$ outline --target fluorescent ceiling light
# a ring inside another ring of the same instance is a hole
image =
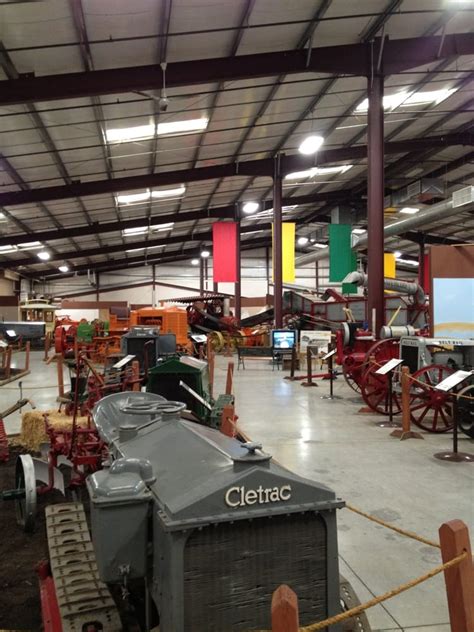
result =
[[[105,134],[107,142],[116,143],[124,142],[134,140],[146,140],[154,137],[155,133],[155,125],[150,123],[151,124],[130,127],[126,128],[115,128],[106,130]]]
[[[156,225],[152,225],[150,228],[152,232],[160,232],[170,230],[174,227],[174,222],[169,222],[171,223],[165,223]]]
[[[4,222],[8,221],[6,215],[2,212],[0,212],[0,222]]]
[[[396,259],[400,259],[402,256],[402,252],[400,251],[396,251],[393,253]]]
[[[157,134],[160,135],[183,134],[200,131],[206,129],[209,121],[207,117],[203,117],[198,119],[193,119],[181,121],[158,123],[157,130]]]
[[[408,92],[402,92],[391,95],[385,95],[383,98],[383,108],[389,110],[393,110],[400,105],[406,100],[409,95]],[[368,98],[366,98],[357,106],[355,111],[361,113],[368,111]]]
[[[403,207],[405,208],[401,208],[399,212],[405,214],[414,214],[418,213],[420,209],[416,207]]]
[[[142,234],[146,234],[150,232],[160,232],[170,230],[174,227],[174,222],[155,225],[127,228],[122,231],[122,235],[125,237],[129,236],[133,236]]]
[[[8,253],[15,252],[18,250],[16,246],[10,245],[6,245],[4,246],[0,246],[0,253]]]
[[[252,214],[256,212],[259,208],[259,203],[253,201],[249,201],[244,204],[242,209],[245,214]]]
[[[419,262],[417,261],[405,259],[400,258],[400,259],[397,260],[401,263],[410,265],[415,266],[419,266]]]
[[[155,190],[151,192],[151,198],[161,198],[181,196],[185,194],[186,188],[183,184],[178,187],[173,189],[163,189]]]
[[[37,253],[38,258],[42,260],[42,261],[46,261],[50,259],[51,256],[49,252],[45,251],[41,251]]]
[[[41,243],[42,242],[24,242],[26,243],[22,243],[18,244],[18,247],[23,250],[32,250],[36,249],[41,248],[43,247]]]
[[[122,236],[127,236],[143,234],[147,233],[149,231],[149,227],[147,226],[143,226],[141,227],[127,228],[122,231]]]
[[[315,135],[311,135],[304,139],[299,146],[299,152],[305,155],[310,155],[316,153],[321,146],[324,142],[324,138],[320,136]]]
[[[192,259],[191,261],[191,265],[195,266],[199,265],[199,259]]]
[[[364,234],[366,231],[366,229],[359,228],[355,228],[351,231],[355,234]]]
[[[264,229],[258,229],[260,230],[246,231],[243,234],[242,232],[242,236],[246,236],[250,234],[252,234],[264,232]]]
[[[207,250],[203,250],[200,254],[201,257],[204,258],[208,258],[210,256],[210,252]]]
[[[307,244],[309,240],[308,237],[302,236],[300,236],[297,241],[298,244],[301,245],[305,245]]]
[[[315,167],[307,170],[295,172],[290,173],[285,176],[285,179],[290,180],[295,180],[313,177],[319,175],[328,175],[338,173],[344,173],[350,169],[351,169],[353,165],[340,165],[342,166],[324,167]]]
[[[327,244],[319,243],[315,243],[314,242],[313,247],[321,249],[329,247],[328,246]]]
[[[131,194],[119,195],[116,197],[118,204],[128,204],[140,202],[149,200],[151,195],[149,190],[144,191],[146,192]]]
[[[62,265],[58,267],[58,269],[60,272],[65,273],[69,271],[69,266],[66,265]]]
[[[432,103],[436,105],[442,102],[452,94],[457,91],[457,88],[453,88],[449,89],[443,89],[431,91],[422,91],[416,92],[410,95],[401,105],[404,107],[414,105],[418,105]]]

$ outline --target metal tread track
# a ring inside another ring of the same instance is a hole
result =
[[[94,624],[105,632],[118,632],[123,629],[116,606],[105,583],[100,580],[97,565],[84,510],[82,503],[63,503],[46,507],[46,524],[51,570],[56,590],[57,599],[61,617],[63,632],[81,632],[89,624]]]

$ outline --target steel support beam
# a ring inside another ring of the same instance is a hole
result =
[[[236,262],[237,280],[234,285],[235,301],[235,317],[239,327],[241,320],[241,251],[242,247],[240,235],[241,233],[241,228],[240,219],[237,219],[237,227]]]
[[[384,80],[382,75],[375,74],[368,77],[368,98],[369,102],[367,135],[368,139],[368,266],[367,270],[368,278],[368,318],[370,326],[377,337],[384,322],[384,117],[383,102]]]
[[[249,79],[284,74],[311,72],[365,76],[370,75],[372,42],[313,48],[310,53],[304,50],[294,50],[221,58],[194,60],[170,63],[167,69],[167,87],[172,87]],[[30,102],[70,99],[96,95],[125,93],[130,91],[161,90],[163,81],[160,65],[153,65],[41,76],[23,76],[18,79],[0,82],[0,105],[9,105]],[[474,54],[474,33],[462,33],[438,36],[407,38],[398,40],[385,39],[380,70],[383,74],[399,72],[444,58]]]
[[[273,275],[274,283],[273,287],[274,291],[274,320],[275,328],[281,328],[283,324],[282,301],[283,286],[282,265],[282,177],[280,167],[280,156],[276,156],[274,160],[273,187]]]
[[[12,191],[0,193],[0,206],[9,206],[69,198],[113,193],[200,181],[223,177],[248,176],[273,177],[273,158],[201,167],[189,169],[94,181],[77,182],[67,185],[44,187],[32,190]],[[457,145],[474,145],[474,137],[468,133],[441,136],[387,143],[385,147],[385,154],[392,154]],[[344,147],[318,152],[318,165],[365,158],[367,154],[367,146],[360,145],[353,147]],[[280,172],[283,176],[289,173],[314,167],[314,158],[296,155],[282,156]]]

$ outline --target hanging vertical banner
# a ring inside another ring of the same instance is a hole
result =
[[[214,222],[212,227],[213,231],[213,283],[224,282],[229,282],[233,283],[237,282],[237,251],[238,237],[237,230],[238,226],[236,222]]]
[[[357,256],[351,247],[351,238],[352,226],[348,224],[331,224],[329,227],[329,282],[340,282],[351,272],[357,270]],[[342,284],[342,293],[357,293],[357,287],[353,284]]]
[[[384,253],[384,278],[396,278],[396,261],[394,253]]]
[[[295,223],[289,222],[282,222],[282,282],[294,283],[295,279]],[[272,268],[274,272],[274,264],[275,260],[274,253],[273,224],[272,225]]]

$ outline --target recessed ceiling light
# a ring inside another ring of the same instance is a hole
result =
[[[315,167],[307,170],[295,172],[290,173],[285,176],[285,179],[290,180],[294,180],[308,178],[320,175],[329,175],[337,173],[344,173],[350,169],[351,169],[353,165],[340,165],[342,166],[324,167]]]
[[[191,265],[195,266],[199,265],[199,259],[195,259],[197,258],[191,260]]]
[[[249,201],[245,203],[244,204],[242,209],[245,214],[252,214],[256,212],[259,208],[259,203],[253,201]]]
[[[366,233],[366,229],[359,228],[355,228],[351,231],[355,234],[362,234]]]
[[[176,197],[181,196],[185,193],[186,189],[185,185],[180,185],[179,187],[172,189],[153,190],[151,194],[152,198],[159,198]]]
[[[418,213],[420,209],[416,207],[405,207],[399,210],[401,211],[398,212],[405,214],[414,214]]]
[[[207,250],[203,250],[202,252],[201,250],[200,256],[203,258],[208,258],[210,256],[210,252]]]
[[[311,135],[304,139],[299,146],[299,152],[305,155],[310,155],[316,153],[321,146],[324,142],[324,138],[320,136],[315,135]]]
[[[307,244],[309,240],[308,237],[304,236],[300,236],[297,241],[298,244],[301,245],[305,245]]]
[[[49,252],[47,251],[41,251],[37,253],[38,258],[44,261],[45,261],[49,260],[51,256]]]
[[[107,142],[113,143],[117,143],[135,140],[143,140],[153,138],[155,134],[155,124],[146,124],[148,125],[143,125],[124,128],[115,128],[106,130],[105,134]]]
[[[173,135],[184,134],[201,131],[207,128],[209,119],[205,117],[202,118],[171,122],[159,123],[157,127],[157,135]]]
[[[63,273],[67,273],[69,270],[69,266],[65,265],[62,265],[58,267],[58,270]]]

